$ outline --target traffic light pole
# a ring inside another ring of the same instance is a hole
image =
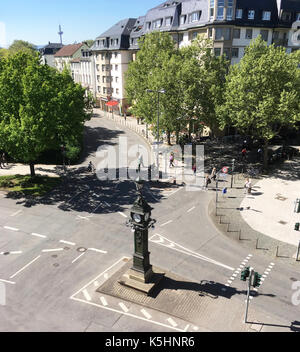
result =
[[[254,271],[254,269],[252,268],[250,268],[250,272],[248,286],[247,299],[245,315],[245,321],[243,322],[247,323],[248,312],[249,304],[250,292],[252,283],[252,279]]]

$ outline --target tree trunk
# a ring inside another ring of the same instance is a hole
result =
[[[36,176],[35,171],[35,167],[34,163],[30,163],[30,170],[31,176],[32,178]]]
[[[171,145],[171,133],[168,129],[167,134],[167,141],[168,145]]]
[[[180,144],[179,143],[179,130],[176,130],[176,145]]]
[[[268,145],[268,140],[265,140],[264,143],[264,160],[263,162],[264,170],[266,170],[267,172],[268,168],[268,149],[269,143]]]

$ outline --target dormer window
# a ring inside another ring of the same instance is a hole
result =
[[[253,10],[249,10],[248,13],[248,19],[254,19],[255,13],[255,11]]]
[[[165,25],[167,26],[171,26],[173,19],[173,17],[167,17],[165,21]]]
[[[269,11],[263,11],[262,18],[262,20],[270,21],[271,17],[271,12]]]
[[[243,13],[243,9],[237,9],[236,12],[236,19],[242,19]]]
[[[157,19],[159,20],[155,20],[153,23],[153,28],[160,28],[162,25],[163,20],[161,19]]]
[[[190,14],[189,18],[189,22],[195,22],[199,21],[201,14],[201,12],[197,11],[198,12],[194,12]]]
[[[182,15],[180,18],[180,24],[183,25],[185,24],[186,20],[186,15]]]

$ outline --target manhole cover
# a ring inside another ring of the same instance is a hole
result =
[[[78,249],[77,247],[77,251],[83,253],[81,252],[86,252],[87,250],[87,249],[83,247],[79,247]]]

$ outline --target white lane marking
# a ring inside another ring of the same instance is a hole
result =
[[[74,263],[81,257],[85,254],[85,252],[81,254],[72,261],[72,265]]]
[[[120,215],[126,218],[127,218],[127,215],[121,212],[118,212]]]
[[[184,330],[185,333],[188,329],[190,325],[189,323],[188,326],[187,324]]]
[[[228,266],[214,260],[210,258],[204,256],[198,253],[192,251],[182,246],[175,242],[172,242],[163,236],[158,234],[155,235],[158,236],[163,239],[169,242],[173,243],[178,247],[183,249],[181,250],[177,248],[172,248],[172,249],[185,254],[198,258],[216,265],[221,266],[233,272],[234,268]],[[160,245],[170,248],[169,245],[161,244]],[[152,242],[156,242],[154,241],[152,240]],[[153,237],[152,235],[151,239]]]
[[[264,271],[266,272],[270,272],[272,270],[268,268]]]
[[[83,294],[87,301],[91,301],[91,297],[86,289],[82,291]]]
[[[151,320],[138,316],[132,314],[127,312],[122,312],[124,311],[114,309],[109,307],[105,307],[99,304],[98,304],[81,299],[72,297],[69,297],[73,300],[84,303],[89,304],[96,307],[104,309],[121,314],[140,320],[146,321],[153,324],[167,328],[175,330],[175,331],[184,332],[184,330],[178,328],[172,327],[169,325],[155,321]]]
[[[254,288],[253,290],[257,292],[258,290],[258,288]]]
[[[11,251],[13,252],[9,252],[9,254],[21,254],[24,252],[20,251]]]
[[[4,226],[5,229],[17,232],[20,230],[12,227]]]
[[[77,244],[75,243],[63,240],[58,241],[61,243],[67,244],[73,246],[75,246]]]
[[[18,211],[10,215],[12,217],[13,217],[21,213],[23,211],[21,210]]]
[[[173,327],[177,327],[178,325],[172,318],[168,318],[167,320]]]
[[[232,282],[231,280],[227,280],[227,281],[230,285]]]
[[[238,277],[237,276],[237,274],[235,273],[231,276],[234,278]]]
[[[108,306],[108,304],[105,298],[104,297],[100,297],[101,302],[103,305],[104,306]]]
[[[186,212],[188,213],[195,209],[196,207],[195,206],[193,207]]]
[[[108,279],[109,275],[106,273],[103,275],[105,279]]]
[[[36,233],[31,233],[32,236],[43,238],[47,238],[47,236],[38,234]]]
[[[0,279],[0,282],[8,283],[13,285],[17,283],[10,281],[2,279]]]
[[[180,188],[176,190],[172,193],[167,196],[167,198],[168,198],[176,193],[182,189]]]
[[[99,282],[97,281],[95,281],[94,284],[95,287],[99,287]]]
[[[173,222],[173,220],[171,220],[161,225],[161,227],[165,226]]]
[[[77,214],[77,219],[81,220],[79,219],[81,219],[85,220],[90,221],[88,217],[87,216],[85,217],[78,215]]]
[[[25,269],[36,261],[42,256],[40,255],[38,256],[29,263],[27,264],[19,270],[14,274],[11,276],[10,277],[11,280],[13,278]]]
[[[151,319],[152,317],[145,309],[141,309],[141,313],[148,319]]]
[[[61,251],[65,250],[62,248],[58,248],[54,249],[48,249],[42,250],[43,253],[52,252]]]
[[[195,327],[194,325],[193,330],[198,331],[199,329],[196,325]]]
[[[119,305],[124,312],[127,313],[129,310],[125,305],[124,303],[120,302]]]
[[[97,280],[97,279],[103,275],[104,275],[111,269],[119,263],[125,259],[129,260],[131,258],[127,257],[123,257],[120,259],[112,265],[107,269],[85,285],[70,297],[70,299],[75,299],[74,296],[75,296],[80,292],[87,287],[92,283]]]
[[[107,251],[105,251],[93,248],[88,248],[88,250],[100,253],[105,254],[107,254]]]
[[[234,281],[235,277],[232,276],[230,279],[230,280]]]

